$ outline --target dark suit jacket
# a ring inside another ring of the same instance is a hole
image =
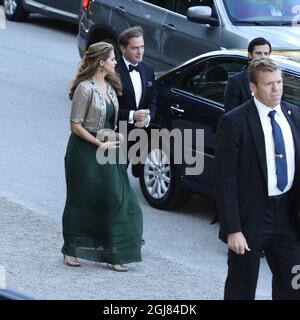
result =
[[[118,62],[116,67],[116,71],[120,76],[123,88],[123,96],[118,96],[119,104],[119,120],[128,120],[130,110],[137,110],[136,105],[134,89],[132,83],[129,72],[122,57]],[[142,94],[138,109],[150,109],[151,121],[154,120],[156,113],[156,103],[155,84],[155,80],[153,68],[147,64],[143,62],[140,63],[141,70],[140,74],[142,83]]]
[[[219,123],[217,133],[217,140],[215,164],[215,186],[217,206],[220,222],[220,238],[226,242],[228,234],[241,231],[243,232],[250,248],[257,245],[258,233],[263,220],[267,205],[268,194],[267,173],[267,169],[264,136],[258,112],[253,99],[252,99],[241,106],[223,115]],[[295,173],[293,190],[295,196],[293,200],[293,212],[297,217],[299,223],[300,203],[299,199],[300,165],[300,108],[282,102],[281,105],[286,118],[290,125],[294,139],[295,151]]]
[[[235,75],[229,79],[227,85],[225,89],[224,98],[224,102],[225,112],[229,111],[239,106],[245,102],[252,98],[251,89],[250,91],[248,76],[248,69],[246,69]]]

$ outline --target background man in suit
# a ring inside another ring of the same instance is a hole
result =
[[[156,111],[155,78],[153,68],[142,61],[144,53],[144,46],[143,31],[141,27],[136,26],[125,30],[120,35],[118,41],[119,46],[122,52],[122,56],[119,60],[116,69],[117,72],[120,76],[123,88],[123,95],[119,97],[119,120],[124,120],[128,122],[128,132],[135,127],[143,128],[149,126],[151,119],[154,119]]]
[[[248,69],[246,69],[230,78],[225,89],[224,98],[224,102],[225,112],[233,109],[252,98],[252,94],[250,90],[248,75]],[[265,57],[269,57],[271,53],[272,49],[270,42],[263,38],[259,37],[254,39],[249,43],[248,50],[248,56],[250,60],[257,58]]]
[[[272,288],[272,299],[300,299],[300,290],[293,289],[292,284],[293,273],[292,268],[296,265],[300,265],[300,234],[299,225],[300,203],[299,199],[300,185],[300,108],[281,102],[282,92],[282,77],[280,67],[269,58],[254,59],[249,66],[249,77],[251,89],[254,93],[254,98],[235,109],[223,115],[218,126],[217,137],[215,172],[216,198],[218,211],[220,218],[220,238],[228,244],[228,273],[225,285],[225,299],[254,299],[256,289],[260,259],[260,253],[263,249],[273,275]]]

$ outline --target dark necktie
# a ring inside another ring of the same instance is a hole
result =
[[[268,115],[271,119],[271,122],[275,147],[275,162],[276,166],[277,182],[277,187],[283,192],[288,182],[287,169],[286,153],[284,141],[282,133],[282,131],[279,125],[275,120],[275,116],[276,110],[271,110]]]
[[[131,71],[136,70],[138,72],[140,72],[140,68],[139,64],[137,65],[135,65],[129,64],[129,72],[133,72]]]

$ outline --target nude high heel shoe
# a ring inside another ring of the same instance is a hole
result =
[[[68,266],[73,267],[80,267],[81,265],[77,260],[75,257],[67,256],[68,255],[63,255],[63,263]],[[73,259],[70,259],[71,258]]]
[[[127,272],[128,270],[129,269],[121,264],[118,264],[114,265],[107,263],[107,267],[117,272]]]

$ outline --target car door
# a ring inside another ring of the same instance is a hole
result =
[[[192,147],[194,156],[198,150],[196,147],[196,129],[204,129],[204,172],[200,175],[191,175],[184,178],[197,182],[201,182],[204,186],[202,189],[207,185],[207,189],[211,191],[211,184],[213,180],[213,169],[215,150],[217,124],[220,117],[224,112],[223,102],[224,92],[228,78],[245,68],[248,64],[248,59],[241,57],[238,58],[225,56],[221,56],[205,60],[199,63],[196,63],[183,73],[179,77],[174,83],[170,91],[171,93],[168,100],[168,104],[170,111],[170,128],[192,129],[193,133]]]
[[[25,1],[30,5],[40,7],[42,7],[39,5],[45,5],[49,8],[46,9],[52,13],[53,13],[66,16],[73,19],[78,19],[81,7],[81,0],[62,0],[64,1],[58,0],[35,0],[34,2],[30,1]]]
[[[300,85],[300,76],[298,73],[290,71],[283,69],[283,99],[284,101],[294,105],[300,107],[300,95],[298,94]]]
[[[113,6],[112,11],[111,24],[118,33],[127,28],[137,25],[141,26],[144,30],[145,52],[145,61],[153,65],[153,67],[157,70],[161,69],[160,56],[160,51],[162,31],[162,24],[167,13],[168,1],[163,1],[151,0],[147,1],[131,0],[115,0]]]
[[[221,29],[220,27],[214,27],[189,21],[186,17],[186,12],[189,7],[205,5],[205,1],[197,0],[175,0],[173,11],[169,11],[163,24],[163,29],[161,51],[161,56],[162,62],[170,67],[178,64],[193,57],[203,53],[219,49],[219,44]]]
[[[79,15],[81,8],[81,4],[82,0],[62,0],[64,1],[58,0],[48,0],[49,6],[52,6],[57,9],[60,10],[64,11],[66,13],[77,15]]]

